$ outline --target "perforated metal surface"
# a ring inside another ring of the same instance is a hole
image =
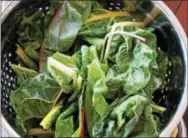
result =
[[[170,121],[174,113],[177,109],[183,93],[184,84],[185,76],[185,67],[184,60],[182,54],[182,50],[180,42],[173,28],[169,23],[166,17],[161,16],[150,25],[156,29],[154,33],[157,35],[158,39],[157,44],[158,42],[158,50],[162,50],[167,53],[168,57],[170,60],[168,67],[168,70],[165,76],[165,82],[166,84],[164,88],[155,92],[154,97],[154,101],[158,104],[167,108],[167,111],[160,115],[159,116],[161,120],[161,124],[160,129],[162,130]],[[3,116],[4,116],[10,125],[16,129],[15,124],[15,114],[11,106],[10,99],[10,92],[16,88],[16,81],[15,74],[9,65],[12,63],[18,64],[15,59],[16,55],[15,53],[16,47],[13,43],[16,41],[17,37],[16,31],[18,26],[17,27],[18,22],[13,22],[17,17],[28,13],[24,12],[26,11],[33,12],[37,10],[43,10],[47,14],[49,14],[49,2],[47,1],[44,2],[35,0],[32,1],[26,0],[16,7],[1,25],[2,29],[2,48],[1,53],[2,51],[1,75],[1,94],[2,98],[1,102],[2,108],[1,106]],[[121,0],[116,2],[108,2],[106,7],[110,10],[126,10],[122,5]],[[149,1],[149,3],[146,1],[145,3],[137,7],[140,11],[146,14],[154,7]],[[176,61],[174,60],[179,58],[180,62]]]

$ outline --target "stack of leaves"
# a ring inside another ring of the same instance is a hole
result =
[[[109,11],[105,9],[97,1],[67,1],[65,0],[57,11],[47,27],[45,33],[38,31],[36,35],[30,33],[30,37],[24,37],[24,49],[27,41],[31,42],[30,38],[32,39],[32,44],[36,43],[37,48],[31,50],[37,50],[41,45],[41,51],[34,51],[41,57],[46,59],[43,62],[39,61],[39,66],[31,66],[34,64],[27,64],[29,68],[27,68],[15,65],[11,65],[17,76],[17,83],[19,87],[11,93],[11,102],[14,109],[17,114],[17,124],[23,134],[36,136],[41,135],[47,136],[52,134],[56,137],[82,137],[88,134],[92,137],[154,137],[158,136],[158,118],[153,112],[162,113],[166,109],[157,105],[153,101],[153,93],[164,86],[164,78],[167,67],[168,60],[163,51],[157,49],[157,40],[155,35],[144,24],[141,17],[136,14],[132,15],[124,11]],[[16,53],[21,53],[22,60],[28,63],[27,52],[19,47]],[[132,20],[136,18],[140,18],[135,22]],[[23,27],[25,32],[27,27]],[[36,28],[42,26],[39,24]],[[23,38],[20,36],[19,41]],[[41,71],[36,72],[37,69]]]

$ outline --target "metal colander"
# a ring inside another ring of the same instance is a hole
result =
[[[163,2],[155,1],[151,2],[146,0],[143,4],[137,5],[137,9],[142,12],[146,15],[146,21],[153,18],[152,9],[156,7],[161,10],[161,14],[149,25],[154,27],[155,29],[154,33],[157,35],[157,40],[158,50],[162,50],[167,53],[168,57],[170,61],[168,67],[165,77],[165,87],[161,90],[156,91],[154,95],[154,101],[158,104],[168,109],[161,115],[159,115],[160,119],[160,136],[165,137],[169,136],[172,131],[177,125],[181,119],[186,108],[187,104],[187,53],[186,49],[187,43],[187,39],[183,30],[181,26],[176,18]],[[44,10],[47,14],[49,9],[49,4],[50,4],[48,0],[24,0],[20,2],[16,1],[12,2],[6,10],[2,14],[2,22],[1,26],[2,30],[1,57],[1,104],[3,127],[9,132],[10,136],[19,136],[15,123],[15,113],[11,105],[10,100],[10,92],[16,88],[16,77],[13,71],[10,66],[11,63],[20,64],[16,62],[16,54],[15,52],[16,48],[15,44],[17,37],[16,31],[18,27],[19,20],[26,14],[39,10]],[[104,1],[106,6],[110,10],[126,10],[120,0],[114,1]]]

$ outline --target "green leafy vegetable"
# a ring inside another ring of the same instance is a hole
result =
[[[56,137],[71,137],[74,131],[74,124],[73,115],[72,115],[77,109],[77,104],[73,103],[74,104],[71,104],[69,108],[62,113],[61,113],[56,122],[55,138]]]
[[[50,77],[44,74],[40,74],[35,77],[29,78],[24,81],[23,82],[19,88],[11,93],[10,99],[13,107],[16,112],[18,117],[20,118],[21,122],[24,122],[30,119],[35,118],[41,118],[45,116],[48,112],[52,106],[54,101],[60,90],[60,88],[56,82]]]
[[[129,97],[127,100],[125,100],[119,104],[114,107],[111,112],[108,112],[107,115],[98,122],[95,124],[94,131],[94,136],[97,137],[99,136],[104,137],[128,137],[131,133],[133,131],[139,126],[136,125],[142,121],[142,112],[144,117],[147,117],[148,121],[149,122],[142,122],[150,124],[149,129],[151,130],[155,130],[154,136],[155,136],[158,132],[156,127],[156,123],[152,114],[152,112],[151,108],[148,104],[148,103],[147,99],[141,96],[137,95]],[[153,134],[152,131],[149,131],[147,136],[153,136],[153,135],[149,134],[151,133]],[[139,134],[143,132],[147,133],[147,130],[144,130],[137,134]],[[148,128],[147,125],[143,124],[147,127],[145,128]]]
[[[31,78],[37,76],[38,74],[36,71],[23,67],[16,65],[12,64],[10,65],[12,69],[16,72],[17,78],[17,84],[20,85],[24,82],[23,81],[29,78]]]
[[[157,48],[157,36],[153,33],[155,29],[147,24],[153,21],[143,14],[139,13],[136,5],[144,1],[136,2],[123,1],[126,11],[110,11],[104,8],[109,7],[106,2],[90,1],[89,0],[83,1],[54,0],[49,2],[50,6],[35,12],[31,12],[21,20],[18,31],[17,48],[16,52],[18,56],[16,59],[23,67],[15,65],[10,65],[17,76],[17,80],[18,88],[11,93],[10,100],[13,108],[16,113],[16,124],[19,130],[22,134],[42,137],[52,136],[59,137],[84,137],[89,135],[91,137],[157,137],[159,134],[159,119],[157,115],[167,110],[153,102],[155,92],[165,86],[165,75],[168,64],[168,57],[163,51]],[[158,9],[153,8],[151,14],[155,17],[160,13]],[[172,64],[181,63],[178,58],[170,63]],[[45,15],[44,10],[49,10]],[[36,72],[37,69],[40,73]]]
[[[89,14],[91,9],[91,2],[89,1],[82,2],[80,1],[75,1],[73,2],[65,0],[62,5],[57,12],[49,26],[45,36],[44,42],[44,46],[50,50],[61,52],[67,52],[71,47],[76,37],[76,36],[82,25],[82,19],[86,19]]]

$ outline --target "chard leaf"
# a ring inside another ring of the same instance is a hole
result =
[[[34,77],[38,75],[38,73],[36,71],[23,67],[16,65],[12,64],[10,65],[11,67],[14,71],[15,73],[16,71],[17,83],[19,85],[21,85],[26,79]]]
[[[40,46],[41,42],[42,42],[43,34],[43,29],[45,29],[40,27],[43,26],[43,21],[42,21],[44,16],[42,15],[44,15],[43,11],[38,11],[36,12],[35,12],[29,16],[24,16],[20,24],[18,32],[19,37],[18,40],[19,44],[25,47],[27,44],[27,42],[34,42],[38,45]]]
[[[65,0],[62,5],[56,13],[51,22],[45,35],[44,42],[44,46],[49,49],[54,51],[63,52],[67,52],[71,47],[76,38],[76,36],[82,25],[82,17],[83,19],[87,17],[90,11],[91,6],[90,1],[83,2],[79,1],[74,1],[74,3],[70,1]],[[84,8],[85,6],[85,10]]]
[[[81,29],[80,30],[78,35],[80,36],[95,37],[104,37],[105,34],[110,30],[111,26],[112,25],[114,21],[109,19],[105,20],[103,20],[95,22],[94,22],[87,24],[83,25]],[[99,27],[100,25],[100,29]]]
[[[73,119],[73,113],[78,110],[76,109],[78,108],[76,103],[74,103],[70,105],[68,109],[67,109],[63,112],[62,112],[56,121],[55,130],[55,137],[71,137],[74,132],[74,127],[75,123]]]
[[[92,132],[94,125],[94,124],[99,118],[105,116],[103,115],[107,112],[108,106],[108,104],[105,99],[103,95],[108,92],[106,91],[108,90],[105,83],[104,84],[105,75],[102,69],[99,61],[98,56],[96,52],[96,47],[90,47],[90,57],[93,57],[91,58],[90,58],[92,62],[88,65],[87,84],[85,95],[84,106],[86,113],[86,121],[88,129],[90,136],[93,136]],[[104,106],[99,106],[102,104]]]
[[[22,120],[23,122],[29,119],[34,118],[41,118],[46,115],[52,106],[53,102],[58,94],[60,90],[60,88],[56,82],[50,77],[44,74],[40,74],[35,77],[31,78],[29,78],[23,82],[19,88],[11,93],[10,99],[13,107],[17,114]],[[36,105],[37,102],[37,107]]]
[[[126,37],[125,38],[126,40],[125,41],[119,48],[118,53],[116,55],[116,62],[118,69],[119,67],[120,72],[124,72],[129,68],[129,64],[132,57],[132,51],[131,53],[132,49],[132,38]]]
[[[35,50],[38,50],[40,47],[41,42],[33,41],[35,42],[28,42],[24,44],[24,51],[32,60],[37,61],[38,61],[39,57],[38,52]]]
[[[81,62],[82,58],[81,51],[77,51],[76,53],[72,55],[72,59],[75,61],[76,65],[76,66],[80,71],[82,64],[82,60]]]
[[[153,99],[153,94],[159,87],[160,89],[160,87],[162,84],[162,79],[161,79],[158,77],[153,73],[152,73],[151,77],[148,83],[144,89],[144,91],[145,91],[147,96],[149,99]]]
[[[104,39],[99,37],[95,37],[85,36],[83,39],[87,42],[92,45],[95,45],[97,49],[98,52],[99,50],[99,53],[102,49],[102,47],[104,43]]]
[[[93,99],[92,97],[93,106],[98,114],[102,117],[102,115],[103,117],[106,111],[107,111],[108,105],[108,104],[105,99],[103,95],[105,93],[107,93],[108,89],[106,86],[106,85],[104,81],[104,73],[101,68],[99,63],[98,65],[97,61],[96,63],[94,60],[88,67],[88,74],[89,84],[90,82],[92,89],[93,87]],[[102,104],[104,106],[99,106]]]
[[[145,107],[147,106],[148,102],[146,98],[138,95],[134,95],[126,99],[126,101],[123,97],[124,100],[120,100],[121,102],[117,104],[115,104],[115,108],[114,106],[101,120],[98,121],[100,122],[95,123],[94,130],[94,136],[97,137],[109,136],[112,137],[128,137],[134,129],[137,124],[138,123],[143,111],[144,111]]]
[[[159,133],[158,130],[157,123],[155,119],[153,114],[152,113],[152,107],[148,105],[148,106],[145,107],[143,112],[139,120],[139,121],[133,131],[131,135],[131,137],[157,137]]]
[[[74,123],[73,116],[69,116],[71,117],[68,117],[64,119],[59,117],[57,120],[55,131],[55,137],[71,137],[74,131]]]

